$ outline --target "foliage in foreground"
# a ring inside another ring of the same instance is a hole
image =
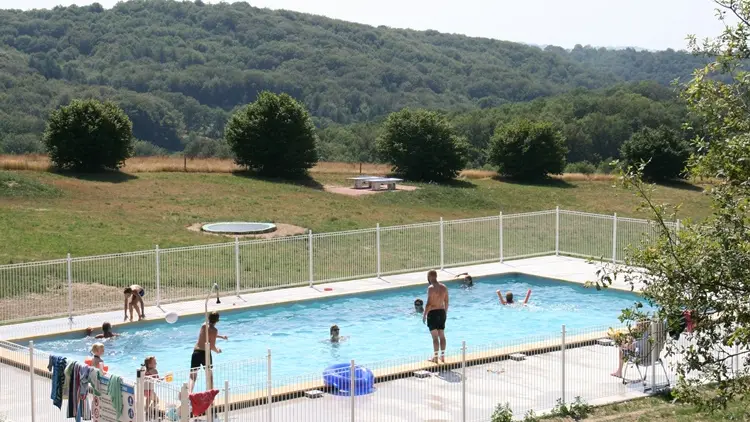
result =
[[[410,180],[432,182],[443,182],[453,179],[464,168],[466,161],[467,146],[464,140],[455,135],[454,130],[444,117],[434,112],[423,110],[416,110],[404,109],[389,116],[385,123],[384,132],[378,140],[377,147],[380,155],[383,160],[393,165],[394,171]]]
[[[317,138],[312,120],[303,106],[287,94],[276,94],[269,92],[262,92],[256,101],[235,113],[227,124],[225,138],[234,155],[237,164],[267,176],[297,176],[305,173],[317,163],[318,157],[316,146]]]
[[[523,180],[531,180],[543,178],[551,174],[561,174],[565,166],[565,141],[561,134],[550,122],[533,122],[529,120],[520,120],[508,124],[497,129],[492,139],[489,154],[489,159],[492,164],[498,167],[500,174]]]
[[[716,63],[697,70],[692,81],[685,86],[682,94],[692,112],[706,129],[709,140],[698,138],[692,142],[696,152],[691,158],[688,168],[693,176],[714,178],[718,181],[708,193],[711,200],[711,215],[704,220],[690,222],[677,232],[667,223],[678,216],[679,208],[655,203],[653,199],[654,187],[642,181],[643,166],[626,169],[622,182],[640,197],[656,222],[657,236],[630,250],[624,266],[604,267],[596,286],[609,286],[616,277],[632,285],[641,284],[644,298],[655,306],[656,311],[647,311],[637,306],[624,312],[621,318],[631,324],[643,318],[669,319],[679,317],[686,310],[690,311],[695,324],[693,332],[688,335],[692,345],[683,345],[673,342],[667,344],[667,353],[683,354],[675,368],[679,376],[676,396],[684,401],[711,409],[724,408],[733,399],[746,400],[750,395],[750,300],[750,201],[750,123],[750,105],[745,100],[750,94],[750,76],[741,67],[750,57],[747,33],[750,29],[750,0],[716,1],[723,13],[731,13],[740,22],[735,26],[728,26],[720,36],[701,45],[692,42],[693,50],[717,56]],[[731,81],[726,83],[709,76],[717,72],[731,76]],[[745,369],[732,372],[736,361],[743,361]],[[704,394],[704,385],[712,385],[712,394]]]
[[[95,100],[74,100],[70,105],[64,106],[53,112],[48,121],[43,140],[51,161],[58,169],[92,172],[110,169],[119,169],[132,154],[133,148],[132,124],[126,114],[112,102],[101,103]]]

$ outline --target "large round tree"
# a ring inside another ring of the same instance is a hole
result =
[[[465,166],[467,159],[468,145],[464,140],[456,135],[454,129],[443,116],[431,111],[404,109],[389,115],[385,124],[384,132],[377,142],[377,149],[380,156],[383,160],[393,165],[394,171],[408,179],[412,180],[441,182],[453,179]]]
[[[314,125],[306,109],[288,94],[275,94],[267,91],[259,94],[257,100],[238,111],[230,118],[225,130],[226,141],[234,153],[236,163],[265,176],[298,176],[304,174],[318,162],[317,139]]]
[[[534,122],[527,120],[518,120],[497,128],[490,142],[489,161],[498,167],[500,174],[521,180],[531,180],[543,178],[550,174],[560,174],[564,170],[566,150],[564,137],[549,122]]]
[[[690,155],[689,145],[682,137],[680,133],[667,127],[662,126],[658,128],[644,128],[633,134],[631,138],[624,143],[621,148],[621,155],[626,166],[636,167],[643,163],[642,176],[646,179],[652,181],[660,181],[679,178],[685,169]]]
[[[43,137],[43,141],[52,163],[59,169],[87,172],[95,172],[110,169],[119,169],[126,159],[132,155],[133,147],[132,124],[126,114],[114,103],[91,100],[74,100],[68,105],[59,108],[50,115]]]

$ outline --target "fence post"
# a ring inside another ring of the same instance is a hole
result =
[[[499,246],[500,254],[500,262],[502,263],[504,260],[503,241],[504,243],[503,236],[503,214],[504,213],[500,212],[499,217],[499,236],[500,248]]]
[[[35,404],[35,387],[34,383],[35,379],[34,351],[34,345],[33,341],[29,341],[29,362],[30,384],[30,400],[31,404],[30,409],[31,422],[36,422]]]
[[[308,250],[309,254],[308,259],[309,263],[309,287],[313,287],[314,276],[313,265],[313,237],[312,230],[309,230],[308,235]]]
[[[269,347],[267,355],[267,422],[272,422],[272,405],[273,401],[272,392],[272,377],[271,373],[272,367],[272,361],[271,350]]]
[[[355,362],[352,358],[350,369],[350,386],[351,408],[351,422],[355,422],[355,387],[356,389],[355,380],[356,376],[355,371]]]
[[[69,321],[70,329],[72,329],[73,318],[72,313],[72,260],[71,255],[69,252],[67,255],[67,273],[68,295],[68,307]]]
[[[651,360],[652,378],[652,384],[651,391],[652,393],[656,391],[656,362],[658,361],[659,357],[658,351],[656,347],[652,346]],[[653,340],[652,345],[656,345],[655,340],[660,338],[665,334],[662,332],[657,332],[657,327],[662,330],[662,327],[657,325],[656,321],[651,321],[651,333],[653,333]]]
[[[238,297],[240,297],[240,255],[239,240],[238,236],[235,236],[235,264],[235,273],[236,295]]]
[[[181,422],[189,422],[189,392],[187,383],[183,383],[179,397],[180,399],[180,407],[179,414]]]
[[[135,387],[135,406],[136,422],[145,422],[144,384],[144,375],[145,371],[141,368],[137,370],[136,384]]]
[[[230,389],[228,380],[225,380],[224,387],[225,387],[224,408],[224,420],[225,422],[229,422],[230,420],[230,393],[229,389]]]
[[[377,264],[376,262],[377,267],[376,270],[377,278],[381,278],[381,257],[380,234],[380,225],[378,222],[376,225],[376,248]]]
[[[160,250],[158,244],[155,247],[155,271],[156,293],[156,306],[159,307],[161,298],[160,293]]]
[[[555,216],[555,255],[558,256],[559,254],[559,237],[560,239],[559,221],[560,213],[559,206],[556,207]]]
[[[614,213],[613,218],[613,234],[612,238],[613,243],[612,248],[612,262],[615,263],[617,258],[617,252],[616,254],[617,248],[617,215],[618,214]]]
[[[462,340],[462,357],[461,368],[462,372],[461,376],[462,384],[462,422],[466,422],[467,409],[466,406],[466,342]]]
[[[561,331],[561,392],[561,397],[562,403],[566,403],[566,384],[565,377],[566,373],[565,364],[566,335],[566,328],[563,323]]]
[[[440,270],[444,270],[444,222],[443,217],[440,217]]]

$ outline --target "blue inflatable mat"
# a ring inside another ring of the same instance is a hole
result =
[[[351,395],[351,363],[342,363],[330,366],[324,370],[323,375],[324,383],[328,386],[333,386],[335,389],[335,394],[346,395]],[[372,371],[366,368],[359,366],[355,366],[354,377],[354,395],[363,395],[372,393],[374,390],[374,376]]]

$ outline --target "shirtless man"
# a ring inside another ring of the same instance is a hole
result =
[[[207,368],[205,345],[206,341],[206,322],[200,328],[198,339],[193,351],[191,358],[191,367],[189,387],[190,394],[192,393],[197,377],[197,372],[200,366]],[[221,353],[221,349],[216,346],[216,338],[221,338],[228,341],[228,336],[223,336],[218,334],[218,330],[215,326],[218,322],[220,317],[218,312],[211,312],[208,317],[208,332],[210,349],[217,353]],[[211,365],[212,358],[209,354],[209,360],[208,365]],[[207,385],[212,385],[212,377]]]
[[[140,309],[139,320],[145,318],[144,304],[143,297],[145,294],[143,287],[134,284],[124,289],[125,300],[124,305],[124,321],[128,321],[128,309],[130,312],[130,321],[133,322],[133,308],[136,308],[137,313],[137,302],[140,302]]]
[[[437,281],[437,272],[434,270],[430,270],[427,275],[429,286],[427,290],[427,303],[424,310],[423,318],[423,322],[426,322],[431,334],[433,343],[434,355],[431,361],[438,364],[438,351],[440,351],[440,361],[444,363],[445,359],[446,340],[444,334],[445,325],[449,303],[449,295],[447,287],[443,284]]]

